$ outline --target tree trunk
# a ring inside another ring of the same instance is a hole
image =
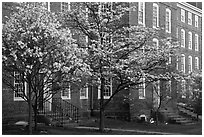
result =
[[[28,92],[29,96],[28,104],[29,106],[29,117],[28,124],[29,122],[28,132],[31,136],[32,132],[32,105],[31,92],[32,94],[31,89],[31,83],[30,81],[28,85],[29,87],[29,94]]]
[[[99,131],[102,132],[104,131],[104,88],[105,82],[104,78],[101,78],[101,86],[100,101],[100,120]]]
[[[37,128],[37,112],[38,114],[37,105],[37,96],[36,94],[35,104],[33,108],[34,112],[34,118],[35,124],[34,129],[36,132]]]

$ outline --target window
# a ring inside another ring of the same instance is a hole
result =
[[[107,78],[105,81],[105,88],[104,95],[104,99],[109,99],[111,97],[112,93],[112,78]],[[100,85],[98,88],[98,99],[100,99],[100,95],[101,91],[100,93],[101,89],[100,91]]]
[[[195,57],[195,69],[198,70],[199,70],[199,58],[197,57]]]
[[[176,31],[176,36],[177,40],[179,36],[179,31],[178,33],[179,29],[177,26]]]
[[[70,2],[61,2],[61,11],[63,12],[70,9]]]
[[[188,59],[188,68],[190,74],[192,71],[192,56],[189,56]]]
[[[183,53],[181,56],[181,70],[184,74],[185,72],[185,55]]]
[[[138,85],[137,89],[138,88],[139,99],[145,99],[145,78],[142,78],[142,83]]]
[[[143,25],[144,27],[145,25],[145,2],[139,2],[138,7],[138,23]]]
[[[185,23],[185,10],[181,9],[181,21]]]
[[[170,79],[167,83],[166,81],[166,87],[168,94],[169,97],[171,97],[172,87],[171,89],[172,83]]]
[[[191,49],[192,49],[192,32],[188,32],[188,48]]]
[[[159,43],[158,39],[154,38],[153,39],[153,47],[156,47],[157,51],[159,47]]]
[[[199,41],[198,34],[195,34],[195,51],[199,51]]]
[[[185,98],[186,98],[186,82],[187,81],[183,80],[181,82],[181,94],[182,96],[180,97]]]
[[[181,47],[184,47],[185,49],[185,30],[183,29],[181,29]]]
[[[177,55],[176,57],[176,70],[179,70],[179,65],[178,62],[179,64],[179,59]]]
[[[71,92],[70,87],[70,83],[66,82],[63,82],[63,87],[61,93],[61,98],[64,99],[71,99]]]
[[[191,25],[192,25],[192,13],[190,12],[188,12],[188,24]]]
[[[166,31],[167,33],[171,33],[171,10],[170,9],[166,9],[166,24],[165,22],[166,26]]]
[[[88,85],[84,86],[86,87],[81,88],[80,93],[80,99],[88,99]]]
[[[199,16],[195,15],[195,27],[198,27],[198,17]]]
[[[14,72],[14,101],[22,101],[25,99],[21,98],[25,95],[23,94],[26,93],[27,87],[26,88],[26,83],[23,83],[22,80],[22,75],[21,77],[20,73]]]
[[[155,28],[159,27],[159,6],[155,3],[153,3],[153,28]]]

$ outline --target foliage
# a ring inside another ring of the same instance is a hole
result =
[[[32,101],[32,105],[36,114],[36,112],[40,101],[44,96],[43,102],[47,101],[59,92],[64,82],[77,82],[88,67],[83,61],[86,56],[86,50],[78,47],[74,39],[72,39],[70,30],[61,26],[59,16],[55,13],[50,12],[42,5],[34,6],[31,4],[22,3],[17,9],[17,12],[14,12],[10,17],[8,21],[3,24],[2,33],[2,53],[3,75],[3,82],[14,91],[27,102]],[[28,90],[28,92],[18,92],[20,88],[13,86],[13,79],[17,80],[15,74],[19,75],[18,81],[23,84],[23,91]]]
[[[125,89],[128,89],[142,83],[142,78],[145,78],[145,82],[149,83],[160,80],[167,80],[172,77],[171,72],[164,72],[168,67],[167,63],[170,56],[173,57],[178,46],[172,39],[159,39],[159,46],[153,44],[152,39],[159,37],[159,32],[163,30],[148,28],[138,25],[129,25],[129,13],[136,7],[129,7],[129,3],[120,2],[116,3],[90,2],[86,2],[82,3],[73,3],[75,8],[68,10],[63,14],[64,20],[64,26],[68,26],[77,34],[83,35],[84,39],[89,39],[84,43],[77,43],[88,50],[87,62],[90,66],[91,82],[95,85],[100,86],[101,93],[103,93],[106,87],[105,85],[109,84],[107,79],[111,78],[114,82],[115,89],[110,97],[104,104],[102,96],[101,101],[100,110],[103,111],[106,106],[116,94]]]

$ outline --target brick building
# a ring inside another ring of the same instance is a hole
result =
[[[130,12],[127,20],[129,25],[136,25],[140,24],[146,27],[155,28],[164,28],[161,31],[159,36],[154,38],[152,41],[159,45],[159,39],[161,38],[170,37],[175,40],[179,40],[181,45],[181,53],[183,56],[183,58],[179,59],[170,58],[169,61],[176,70],[181,70],[185,73],[198,69],[201,69],[202,39],[202,11],[198,8],[187,3],[165,2],[133,2],[127,4],[130,6],[136,6],[136,9]],[[145,83],[141,85],[137,89],[133,88],[126,92],[122,92],[114,97],[107,108],[106,113],[110,112],[110,114],[121,113],[122,115],[129,116],[133,119],[133,118],[142,113],[150,116],[150,111],[153,107],[153,105],[157,104],[159,100],[153,93],[152,85],[145,85]],[[99,108],[100,91],[98,87],[88,86],[82,89],[78,89],[76,85],[71,85],[66,88],[58,94],[49,102],[45,104],[47,111],[52,111],[53,105],[59,103],[59,99],[63,101],[68,102],[79,109],[80,116],[84,116],[97,115]],[[3,85],[2,111],[3,117],[16,114],[24,114],[28,111],[27,106],[23,100],[15,96],[15,94]],[[168,102],[168,103],[165,107],[175,108],[176,106],[177,96],[181,91],[174,86],[174,82],[170,80],[170,88],[163,88],[159,86],[161,85],[157,83],[159,92],[163,90],[167,90],[170,92],[172,100]],[[62,2],[49,2],[44,4],[47,9],[54,12],[62,11],[66,9],[71,9],[70,3]],[[9,15],[8,13],[12,11],[11,8],[16,3],[3,3],[3,22],[4,23],[6,19],[4,17]],[[112,93],[114,82],[112,80],[112,84],[108,85],[110,88],[109,93],[103,97],[106,99],[110,97]],[[187,86],[183,86],[186,88],[182,88],[183,92],[187,91]],[[127,96],[130,101],[120,101],[122,100],[127,100]],[[80,38],[76,36],[76,39]],[[135,92],[136,89],[139,92]],[[66,103],[63,104],[66,106]]]

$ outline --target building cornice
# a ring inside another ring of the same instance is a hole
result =
[[[185,2],[178,2],[177,5],[179,7],[186,10],[187,11],[189,11],[201,17],[202,17],[202,10]]]

